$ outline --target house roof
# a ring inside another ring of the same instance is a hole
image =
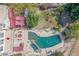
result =
[[[70,17],[67,12],[63,11],[65,12],[60,13],[58,21],[61,26],[64,27],[67,23],[71,23],[72,22]]]
[[[20,20],[18,21],[22,20],[20,21],[24,20],[23,21],[25,20],[24,16],[16,16],[16,20]]]

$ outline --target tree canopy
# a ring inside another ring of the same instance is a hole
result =
[[[73,21],[78,20],[79,18],[79,4],[71,3],[72,4],[68,4],[65,6],[65,10],[68,11],[69,14]]]
[[[30,10],[33,10],[35,6],[35,4],[29,3],[27,4],[23,3],[20,3],[16,4],[7,4],[8,6],[14,10],[16,16],[17,15],[21,15],[22,11],[23,13],[26,8]]]

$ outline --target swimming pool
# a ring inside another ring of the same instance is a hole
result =
[[[37,36],[37,34],[33,32],[29,32],[28,35],[29,40],[34,40],[36,44],[37,44],[39,48],[47,48],[57,45],[55,44],[59,44],[61,41],[60,36],[58,35],[51,36],[47,37],[43,37]]]

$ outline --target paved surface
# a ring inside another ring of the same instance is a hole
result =
[[[79,42],[77,42],[75,48],[73,48],[73,51],[72,56],[79,56]]]

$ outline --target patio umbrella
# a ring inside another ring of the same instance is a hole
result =
[[[13,10],[14,9],[9,8],[8,11],[8,15],[10,23],[10,27],[13,28],[15,28],[15,20],[16,22],[15,16]]]

